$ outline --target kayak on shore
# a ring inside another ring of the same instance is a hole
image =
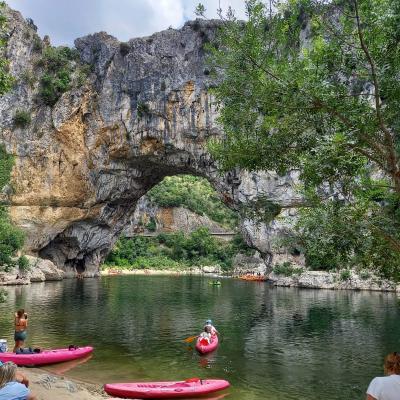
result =
[[[207,379],[203,380],[199,378],[192,378],[185,381],[148,382],[116,383],[104,385],[104,391],[110,395],[128,398],[138,398],[142,399],[159,398],[172,398],[195,397],[207,394],[226,389],[230,386],[229,382],[225,380],[215,379]]]
[[[263,276],[251,275],[243,275],[238,278],[242,280],[253,281],[267,281],[267,277]]]
[[[209,344],[204,338],[200,337],[197,338],[196,344],[195,348],[199,353],[204,354],[214,351],[218,346],[219,342],[218,337],[216,334],[211,336],[211,341]]]
[[[11,361],[19,366],[34,366],[45,365],[64,362],[77,359],[82,358],[93,352],[93,347],[89,346],[84,347],[58,349],[48,350],[43,350],[38,353],[26,354],[18,354],[10,352],[0,353],[0,361],[5,362]]]

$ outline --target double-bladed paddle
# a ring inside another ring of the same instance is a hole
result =
[[[187,337],[189,338],[184,339],[184,342],[189,343],[193,342],[198,336],[199,335],[194,335],[196,336]]]

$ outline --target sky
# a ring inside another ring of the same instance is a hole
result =
[[[151,35],[152,33],[166,29],[171,26],[178,29],[188,20],[196,18],[194,11],[200,0],[6,0],[9,6],[21,12],[25,18],[32,18],[38,28],[39,36],[49,35],[53,45],[65,45],[72,46],[74,39],[94,32],[105,31],[122,41],[126,41],[131,38]],[[217,17],[216,11],[220,6],[225,11],[230,5],[235,11],[238,18],[244,18],[244,0],[204,0],[200,2],[206,7],[206,14],[209,19]]]

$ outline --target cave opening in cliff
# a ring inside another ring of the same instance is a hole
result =
[[[232,259],[226,253],[232,253],[232,242],[238,239],[238,217],[237,212],[227,207],[223,202],[221,196],[205,178],[192,175],[181,174],[165,177],[161,182],[154,186],[143,196],[138,200],[135,211],[122,232],[120,237],[111,251],[105,259],[104,268],[163,269],[176,269],[188,267],[194,264],[205,265],[217,264],[227,268]]]

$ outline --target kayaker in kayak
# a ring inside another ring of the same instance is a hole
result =
[[[35,396],[31,394],[28,388],[29,382],[27,378],[22,374],[17,371],[17,367],[13,362],[2,363],[0,360],[0,400],[8,400],[12,399],[25,400],[36,400]]]
[[[199,336],[201,344],[204,345],[210,344],[211,340],[211,327],[208,325],[207,324],[204,328],[204,330]]]
[[[216,329],[212,324],[212,319],[211,321],[210,319],[205,322],[205,327],[210,327],[210,331],[211,335],[218,335],[219,333]]]
[[[15,332],[14,336],[15,344],[13,351],[15,353],[18,349],[23,347],[27,336],[27,334],[26,330],[28,326],[28,322],[27,320],[28,316],[27,313],[25,313],[24,309],[19,309],[15,314],[14,325],[15,323]]]

